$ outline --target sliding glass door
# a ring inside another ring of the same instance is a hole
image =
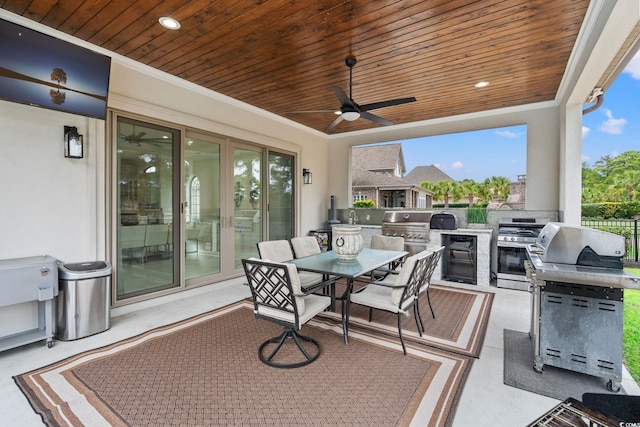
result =
[[[175,245],[177,240],[176,229],[179,220],[175,181],[175,162],[180,142],[180,131],[126,118],[119,118],[117,124],[116,173],[116,195],[117,223],[116,227],[117,249],[116,253],[118,270],[117,279],[117,298],[121,299],[145,294],[179,286]]]
[[[263,239],[263,223],[264,219],[263,208],[263,185],[262,181],[263,165],[263,151],[249,147],[235,146],[233,152],[233,203],[234,209],[230,221],[233,231],[233,238],[234,268],[242,268],[241,259],[258,255],[256,244]]]
[[[182,203],[184,236],[184,258],[185,278],[189,279],[210,276],[221,272],[221,236],[220,232],[221,202],[221,145],[210,138],[202,137],[192,137],[188,134],[185,139],[184,156],[184,199]]]
[[[288,240],[294,236],[294,221],[293,164],[294,160],[293,156],[273,152],[269,152],[269,174],[268,178],[269,184],[269,204],[268,227],[270,240],[278,240],[283,239]]]
[[[221,136],[188,130],[182,130],[115,115],[114,198],[116,218],[114,222],[114,257],[118,267],[114,273],[115,284],[114,301],[149,298],[150,294],[212,283],[242,274],[242,259],[258,255],[257,242],[267,239],[290,239],[294,234],[294,182],[293,177],[294,157]]]

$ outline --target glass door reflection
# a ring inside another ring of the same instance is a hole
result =
[[[234,237],[234,269],[242,268],[241,259],[258,255],[256,244],[263,239],[263,208],[262,169],[262,151],[245,148],[234,147],[233,169],[233,198],[234,208],[232,222]]]
[[[294,212],[293,208],[294,204],[293,185],[293,166],[294,160],[293,156],[270,152],[269,157],[269,213],[268,220],[269,240],[288,240],[294,237]]]
[[[118,265],[117,284],[117,299],[127,298],[179,286],[180,282],[174,249],[176,240],[176,222],[180,215],[174,215],[176,208],[174,177],[174,165],[181,134],[177,130],[125,118],[119,117],[117,123],[117,229],[117,261]]]

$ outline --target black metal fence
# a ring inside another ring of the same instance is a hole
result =
[[[621,235],[625,237],[626,241],[626,253],[624,259],[625,262],[631,262],[638,263],[639,259],[638,238],[638,219],[620,220],[588,220],[582,219],[582,225],[584,226]]]

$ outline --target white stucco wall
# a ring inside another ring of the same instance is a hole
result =
[[[1,150],[0,163],[0,233],[2,240],[0,247],[0,259],[15,258],[47,254],[67,262],[79,262],[104,257],[104,249],[97,246],[97,241],[104,241],[104,231],[97,210],[104,193],[98,186],[97,172],[104,169],[97,164],[104,151],[104,121],[64,113],[51,111],[20,104],[0,101],[0,146]],[[65,159],[63,140],[65,126],[77,126],[79,133],[84,136],[84,159]]]

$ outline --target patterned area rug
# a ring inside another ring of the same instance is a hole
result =
[[[478,358],[481,350],[488,323],[494,297],[494,293],[443,286],[432,285],[429,292],[435,315],[435,320],[432,316],[426,296],[421,297],[420,304],[420,312],[425,328],[425,332],[421,338],[418,332],[413,313],[402,320],[402,328],[405,341],[449,351]],[[351,304],[349,331],[370,329],[397,337],[397,315],[374,309],[372,323],[368,322],[368,307]],[[338,304],[338,310],[334,313],[321,314],[336,321],[342,321]]]
[[[397,338],[376,332],[374,327],[351,331],[349,345],[344,345],[340,325],[331,319],[316,318],[302,328],[301,332],[320,341],[322,353],[318,360],[306,367],[287,370],[271,368],[259,362],[257,351],[259,344],[269,337],[279,335],[280,326],[254,318],[251,302],[243,301],[238,303],[101,348],[85,352],[49,366],[13,378],[47,425],[87,426],[112,425],[259,425],[263,426],[312,425],[386,426],[401,425],[442,426],[452,422],[457,402],[473,359],[454,353],[409,343],[408,356],[404,356]]]

